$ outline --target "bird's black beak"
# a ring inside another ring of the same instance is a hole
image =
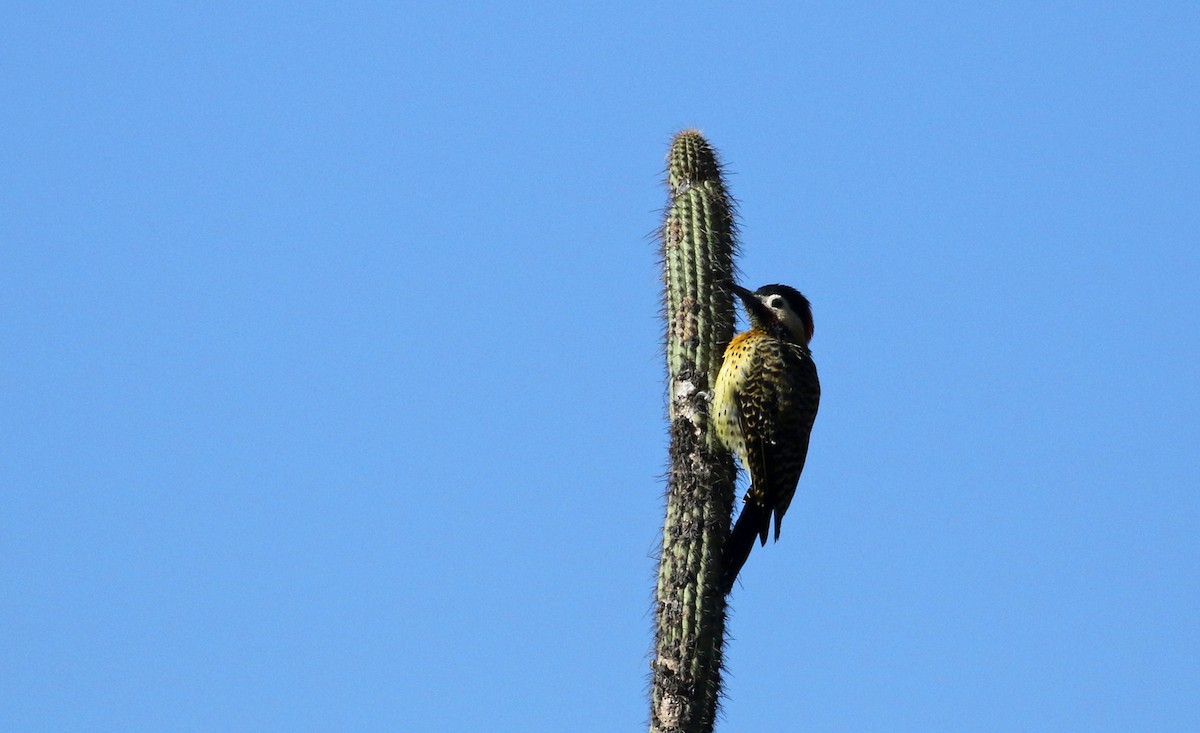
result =
[[[731,284],[731,288],[734,294],[738,295],[744,301],[750,299],[757,299],[753,292],[737,284]]]
[[[756,296],[754,292],[747,289],[736,284],[732,284],[731,289],[742,301],[749,317],[752,322],[759,324],[767,324],[772,322],[774,318],[773,314],[760,299]]]

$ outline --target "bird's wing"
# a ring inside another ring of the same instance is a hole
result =
[[[775,405],[777,409],[775,431],[778,438],[765,447],[765,462],[771,471],[768,482],[774,493],[768,499],[774,511],[775,538],[778,538],[781,521],[790,504],[805,464],[811,430],[819,406],[820,388],[815,365],[807,349],[793,344],[786,344],[781,351],[782,362],[789,379],[777,381]]]

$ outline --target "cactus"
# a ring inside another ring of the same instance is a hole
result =
[[[697,131],[687,130],[674,137],[668,159],[669,203],[662,232],[662,258],[664,267],[668,404],[671,466],[656,595],[656,637],[652,676],[650,732],[655,733],[709,733],[713,729],[720,689],[726,601],[722,588],[721,548],[727,536],[733,506],[735,470],[730,454],[713,445],[707,409],[725,346],[733,336],[734,312],[730,289],[733,279],[735,244],[734,206],[724,187],[721,167],[711,146]]]

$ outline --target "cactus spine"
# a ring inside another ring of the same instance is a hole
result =
[[[733,281],[735,242],[734,205],[726,191],[716,153],[696,130],[676,134],[667,160],[669,204],[662,233],[666,310],[666,348],[671,467],[656,596],[656,646],[652,666],[651,733],[710,733],[713,728],[720,688],[726,605],[722,587],[721,548],[727,535],[734,495],[734,465],[728,452],[712,447],[707,411],[709,397],[720,367],[723,349],[733,336],[734,312],[729,286]]]

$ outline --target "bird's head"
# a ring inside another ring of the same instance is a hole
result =
[[[774,284],[764,286],[753,292],[736,284],[732,286],[733,292],[741,298],[753,327],[761,328],[769,332],[778,333],[787,340],[804,345],[808,344],[813,336],[814,328],[811,306],[808,300],[798,291],[786,285]]]

